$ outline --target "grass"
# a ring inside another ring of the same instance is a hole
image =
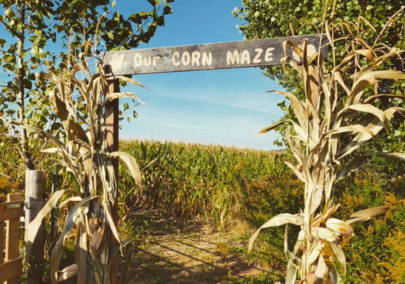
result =
[[[127,282],[132,284],[145,283],[166,283],[170,284],[179,283],[219,283],[223,284],[240,283],[261,283],[259,282],[249,282],[253,279],[259,279],[265,276],[268,281],[271,275],[269,266],[263,268],[258,258],[252,259],[247,256],[246,243],[253,229],[244,221],[235,221],[232,229],[228,231],[218,231],[201,220],[184,220],[174,217],[166,217],[155,211],[145,211],[132,214],[127,219],[133,221],[132,226],[137,227],[148,224],[148,234],[136,240],[136,250],[133,256],[129,275],[133,275]]]

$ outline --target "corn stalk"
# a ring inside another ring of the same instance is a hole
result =
[[[55,207],[69,209],[66,218],[63,229],[51,255],[50,262],[50,276],[53,284],[77,275],[77,283],[110,283],[110,265],[115,256],[122,250],[124,244],[120,241],[117,227],[114,223],[111,211],[117,195],[117,184],[112,159],[119,157],[124,161],[137,185],[141,188],[141,173],[135,158],[124,152],[109,152],[107,147],[104,114],[104,109],[108,102],[118,98],[129,97],[137,99],[136,95],[132,93],[107,93],[107,86],[109,78],[104,74],[102,68],[95,75],[90,72],[88,63],[91,58],[82,53],[77,57],[70,54],[65,70],[52,70],[47,74],[40,74],[54,86],[48,92],[47,97],[51,102],[52,110],[59,118],[63,126],[63,131],[59,131],[58,134],[64,133],[65,137],[63,141],[50,133],[39,128],[27,125],[20,125],[25,129],[49,140],[54,146],[42,151],[53,155],[48,159],[61,169],[60,173],[67,171],[74,176],[78,184],[78,190],[68,189],[60,190],[54,193],[35,219],[29,225],[25,233],[25,240],[27,244],[27,260],[34,240],[40,224],[47,214]],[[59,271],[64,245],[67,239],[74,239],[75,247],[75,263]],[[119,76],[114,78],[141,86],[137,81],[124,77]],[[109,246],[111,239],[116,239],[116,246]]]
[[[249,241],[249,251],[260,232],[266,228],[290,224],[302,227],[297,242],[291,251],[287,244],[288,234],[286,229],[285,242],[285,251],[289,258],[286,274],[286,284],[293,284],[299,279],[299,283],[341,283],[339,273],[346,274],[346,260],[341,245],[343,236],[354,234],[350,224],[368,220],[387,211],[388,207],[371,208],[353,214],[345,221],[332,217],[340,205],[333,202],[334,184],[359,168],[366,159],[373,156],[405,159],[405,154],[399,153],[372,152],[356,156],[356,151],[382,131],[388,131],[387,123],[397,114],[405,115],[405,109],[398,107],[385,107],[378,102],[382,99],[404,98],[404,95],[387,94],[379,89],[379,83],[383,80],[405,80],[405,74],[398,71],[380,70],[384,62],[393,56],[398,56],[401,52],[394,50],[379,49],[364,45],[349,45],[346,57],[330,71],[326,71],[322,55],[318,53],[308,57],[306,39],[299,46],[289,42],[284,42],[284,51],[291,47],[303,64],[299,64],[287,56],[281,60],[284,69],[288,65],[299,73],[305,92],[303,100],[285,91],[270,91],[287,97],[297,120],[285,120],[262,129],[258,134],[266,133],[283,124],[287,124],[285,139],[295,158],[296,165],[285,162],[304,184],[304,210],[296,214],[285,213],[276,216],[260,227]],[[313,87],[311,74],[319,74],[319,90]],[[334,53],[331,29],[325,28]],[[325,254],[332,248],[333,256]],[[370,87],[375,94],[369,96]],[[353,42],[361,42],[361,39],[354,39]]]

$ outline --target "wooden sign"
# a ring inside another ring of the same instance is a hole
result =
[[[270,39],[253,40],[183,46],[143,49],[108,52],[104,54],[104,63],[106,67],[110,67],[108,73],[115,75],[129,75],[159,73],[222,69],[280,65],[280,59],[284,57],[283,42],[289,40],[299,45],[303,39],[308,39],[308,54],[318,51],[320,40],[320,35],[306,35],[294,37],[286,37]],[[321,43],[323,56],[327,59],[327,37],[323,34]],[[291,48],[287,48],[287,55],[293,56]]]

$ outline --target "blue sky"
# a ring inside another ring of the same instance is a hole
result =
[[[282,101],[282,97],[263,91],[282,88],[274,82],[264,76],[259,68],[242,68],[236,69],[141,75],[133,77],[145,86],[148,90],[132,87],[126,87],[123,91],[136,93],[147,105],[140,105],[136,110],[140,118],[132,119],[130,123],[122,122],[123,128],[120,134],[120,138],[131,138],[179,141],[195,143],[214,144],[261,149],[276,149],[273,142],[277,136],[276,132],[258,136],[253,135],[262,128],[271,124],[282,116],[282,112],[277,106],[277,102]],[[231,12],[234,8],[241,5],[241,0],[207,0],[203,1],[177,0],[172,5],[174,13],[166,17],[164,27],[157,30],[156,34],[148,44],[144,44],[139,47],[144,48],[211,43],[243,40],[243,36],[235,26],[242,23],[238,18],[234,18]],[[136,12],[148,5],[132,4],[136,1],[117,1],[117,9],[121,11]],[[128,101],[122,100],[121,105]]]
[[[139,118],[132,118],[132,111],[126,115],[131,117],[131,122],[122,121],[123,128],[120,132],[120,138],[131,139],[146,139],[178,141],[190,143],[219,144],[229,146],[244,147],[269,150],[277,148],[272,144],[278,135],[273,132],[258,136],[254,135],[262,128],[275,122],[282,116],[282,112],[276,104],[284,98],[274,94],[266,93],[265,90],[280,89],[277,83],[264,76],[259,68],[234,69],[142,75],[135,76],[147,89],[131,86],[126,87],[122,91],[136,93],[146,105],[141,105],[136,108]],[[143,44],[138,48],[146,48],[211,43],[244,40],[236,26],[242,23],[238,18],[234,18],[231,12],[234,8],[241,6],[241,0],[176,0],[172,4],[173,14],[165,16],[165,27],[159,27],[155,35],[148,44]],[[119,0],[111,13],[117,10],[126,15],[144,10],[148,11],[152,8],[146,0]],[[131,104],[131,100],[121,99],[120,105],[127,103]],[[4,33],[0,28],[0,35]]]

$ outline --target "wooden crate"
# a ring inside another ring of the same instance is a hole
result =
[[[24,202],[22,199],[20,194],[9,194],[6,202],[4,196],[0,196],[0,270],[0,283],[6,282],[8,284],[18,283],[18,278],[22,273],[22,259],[20,255],[19,233],[20,229],[20,217],[24,215],[23,206]]]

